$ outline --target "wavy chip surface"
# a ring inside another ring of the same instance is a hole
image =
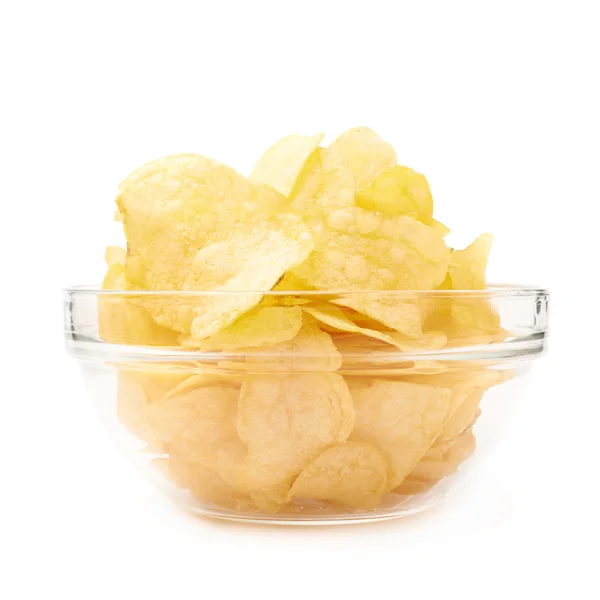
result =
[[[326,450],[307,466],[303,470],[293,484],[289,494],[290,498],[304,498],[331,502],[359,509],[371,509],[377,507],[388,486],[388,464],[383,454],[373,445],[362,442],[347,442]]]
[[[372,381],[369,385],[352,388],[352,396],[356,413],[356,425],[351,437],[352,440],[369,442],[379,448],[387,457],[391,465],[390,489],[397,487],[410,472],[435,441],[450,413],[451,405],[451,391],[447,389],[403,382],[379,379]]]
[[[242,442],[247,446],[248,454],[243,476],[246,484],[252,490],[269,489],[299,474],[302,469],[328,447],[346,440],[354,425],[354,409],[347,385],[340,375],[328,373],[295,375],[248,375],[241,389],[237,422],[237,431]]]
[[[287,270],[301,263],[312,251],[312,239],[301,219],[288,210],[287,200],[273,189],[254,185],[230,168],[198,155],[177,155],[150,163],[132,174],[121,185],[117,203],[122,216],[129,249],[125,263],[125,277],[130,288],[154,290],[189,290],[250,292],[246,294],[195,296],[188,306],[184,299],[176,298],[172,304],[151,307],[152,315],[160,324],[184,333],[191,329],[192,338],[203,339],[214,334],[230,324],[260,301],[263,291],[271,289]]]

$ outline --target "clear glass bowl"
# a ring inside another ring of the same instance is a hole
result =
[[[90,395],[104,423],[151,481],[180,505],[196,514],[235,520],[298,524],[321,524],[369,521],[398,517],[421,511],[442,499],[450,486],[458,485],[469,465],[486,453],[504,427],[524,387],[525,375],[546,345],[548,291],[533,287],[496,285],[485,291],[379,292],[268,292],[262,300],[265,304],[307,307],[335,303],[364,328],[374,323],[344,306],[351,300],[376,301],[397,315],[416,305],[424,315],[436,315],[443,331],[445,316],[456,310],[463,320],[461,327],[447,327],[444,334],[430,332],[427,344],[412,342],[397,347],[364,335],[340,331],[330,322],[320,321],[327,336],[310,337],[306,344],[283,343],[277,346],[215,351],[180,346],[175,333],[157,326],[152,314],[196,315],[209,302],[247,301],[253,292],[113,292],[83,286],[65,290],[65,335],[68,352],[80,362]],[[486,332],[469,327],[469,315],[483,310],[498,316],[501,329]]]

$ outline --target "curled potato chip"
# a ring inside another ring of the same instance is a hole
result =
[[[449,260],[449,251],[442,239],[435,231],[416,220],[406,216],[386,216],[354,206],[354,182],[332,150],[318,149],[308,162],[290,196],[292,209],[302,216],[313,237],[315,249],[303,263],[292,270],[293,275],[306,284],[321,289],[431,289],[440,283],[445,277]]]
[[[98,296],[98,319],[99,335],[103,340],[114,343],[127,344],[160,345],[175,345],[178,333],[157,324],[148,312],[143,307],[136,305],[129,296],[111,295],[102,295]],[[102,286],[102,290],[125,290],[127,286],[124,275],[124,264],[126,253],[124,249],[117,247],[107,247],[105,257],[108,268]]]
[[[452,252],[448,273],[452,282],[453,290],[483,290],[487,287],[485,274],[489,253],[493,240],[493,236],[489,234],[482,234],[466,249]],[[470,297],[454,299],[451,306],[451,313],[452,319],[461,329],[472,329],[482,332],[497,332],[500,327],[500,318],[487,298]]]
[[[397,487],[410,472],[434,442],[450,412],[451,404],[451,393],[448,389],[404,382],[378,379],[372,381],[370,385],[353,387],[352,392],[356,415],[356,425],[350,439],[369,442],[377,446],[387,457],[391,465],[390,489]]]
[[[370,210],[374,210],[387,215],[408,215],[428,225],[432,224],[433,200],[428,182],[423,175],[407,167],[396,165],[385,168],[375,177],[367,187],[359,192],[356,197],[357,206]]]
[[[294,375],[248,375],[242,386],[237,422],[237,430],[240,438],[247,447],[248,454],[243,471],[243,480],[250,490],[268,490],[295,476],[312,460],[326,448],[347,439],[354,425],[354,411],[348,387],[340,375],[329,373]]]
[[[266,306],[253,309],[243,315],[233,323],[212,336],[203,340],[197,340],[190,338],[182,341],[182,345],[196,347],[204,351],[223,351],[272,345],[292,339],[298,334],[302,324],[302,311],[299,306]]]
[[[268,372],[305,372],[310,373],[335,371],[339,370],[342,364],[342,358],[330,335],[320,329],[315,319],[310,315],[304,314],[302,318],[302,326],[295,338],[269,347],[254,349],[246,349],[246,362],[220,361],[219,366],[223,369],[228,369],[233,371]]]
[[[362,442],[347,442],[327,449],[303,469],[291,487],[289,494],[289,498],[304,498],[331,502],[359,509],[373,509],[379,505],[382,495],[386,492],[388,483],[388,464],[382,453],[373,445]]]
[[[160,324],[184,333],[190,332],[194,338],[203,339],[221,330],[259,302],[262,296],[261,291],[271,289],[286,271],[300,263],[308,256],[313,246],[310,234],[299,218],[288,210],[287,200],[274,190],[263,186],[255,186],[230,168],[198,155],[179,155],[152,162],[135,172],[121,183],[117,204],[124,220],[124,228],[128,243],[125,276],[129,286],[148,290],[197,290],[219,292],[230,291],[249,292],[245,294],[210,294],[198,295],[186,301],[185,297],[153,300],[147,306]]]
[[[342,156],[348,164],[356,182],[356,189],[361,190],[367,187],[383,169],[396,164],[396,154],[394,148],[368,127],[357,127],[349,130],[342,134],[331,144],[330,149]]]
[[[422,337],[422,317],[419,302],[415,300],[396,297],[382,293],[355,294],[333,299],[333,303],[350,308],[371,318],[392,329],[397,331],[410,338],[418,339]]]
[[[418,340],[413,340],[397,332],[384,332],[372,329],[359,327],[338,307],[325,302],[302,306],[303,310],[335,330],[359,334],[396,347],[405,352],[440,349],[444,346],[446,338],[442,332],[430,332],[424,335]],[[381,345],[371,344],[360,337],[348,336],[341,342],[346,352],[351,351],[351,346],[355,353],[364,352],[370,348],[381,349]],[[336,344],[339,350],[341,347]]]
[[[265,152],[255,167],[249,178],[251,182],[269,185],[283,195],[288,197],[305,163],[312,153],[317,149],[323,138],[324,134],[320,133],[313,136],[290,135],[283,138]]]

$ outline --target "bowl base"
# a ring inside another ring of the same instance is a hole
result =
[[[402,502],[394,506],[371,511],[341,512],[327,510],[305,514],[301,512],[294,512],[270,514],[255,512],[244,512],[237,510],[229,510],[219,507],[187,505],[186,509],[195,516],[206,518],[251,524],[297,526],[324,526],[369,523],[397,519],[417,514],[435,506],[444,498],[440,494],[426,498],[420,497],[416,503],[416,497],[408,497]]]

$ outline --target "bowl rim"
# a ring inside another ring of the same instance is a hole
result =
[[[63,288],[63,293],[70,295],[88,295],[128,297],[150,296],[167,297],[181,297],[228,296],[246,294],[260,294],[264,296],[298,296],[315,297],[361,295],[368,295],[375,294],[388,297],[428,297],[432,296],[451,297],[484,297],[488,298],[509,297],[548,296],[550,292],[549,288],[540,285],[522,284],[489,284],[487,289],[479,290],[444,290],[440,289],[428,290],[380,290],[376,289],[364,290],[341,289],[321,290],[159,290],[106,290],[95,284],[76,285]]]

